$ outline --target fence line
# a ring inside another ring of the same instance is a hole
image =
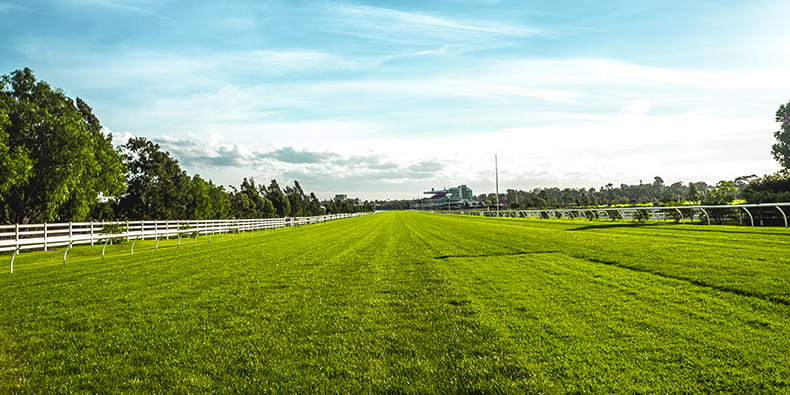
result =
[[[305,225],[368,214],[369,213],[345,213],[319,216],[254,219],[209,220],[157,220],[82,222],[26,224],[0,225],[0,252],[12,252],[11,263],[11,270],[13,274],[13,260],[22,250],[48,250],[53,247],[68,247],[64,253],[64,263],[69,249],[72,245],[106,243],[113,239],[132,241],[150,239],[158,240],[162,238],[181,237],[188,235],[196,238],[200,235],[231,234],[256,230]]]
[[[790,214],[790,203],[763,203],[759,204],[679,206],[659,207],[622,207],[600,208],[550,209],[505,210],[495,211],[435,211],[437,212],[494,217],[526,217],[546,219],[564,219],[609,220],[660,221],[673,221],[679,223],[691,223],[698,221],[711,225],[711,220],[722,223],[728,220],[737,220],[740,224],[754,226],[756,223],[761,226],[766,222],[779,224],[788,227],[788,214]]]

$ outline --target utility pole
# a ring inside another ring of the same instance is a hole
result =
[[[496,200],[496,209],[497,217],[499,217],[499,207],[500,209],[498,186],[498,167],[497,156],[495,153],[495,170]]]

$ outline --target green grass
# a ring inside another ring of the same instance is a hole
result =
[[[790,233],[785,229],[674,225],[635,226],[594,222],[480,218],[406,212],[396,212],[252,234],[244,238],[184,240],[180,249],[171,240],[155,252],[151,242],[136,243],[134,256],[129,256],[129,244],[108,247],[108,259],[100,260],[100,246],[73,248],[67,265],[59,264],[63,251],[24,253],[18,257],[15,274],[0,273],[0,392],[248,392],[396,392],[419,393],[476,392],[593,392],[685,392],[790,393]]]

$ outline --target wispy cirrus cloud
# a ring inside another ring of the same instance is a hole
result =
[[[171,18],[138,6],[132,5],[122,1],[114,0],[116,1],[106,0],[86,0],[86,2],[107,8],[124,12],[131,13],[154,18],[169,22],[175,22],[175,20]]]
[[[521,37],[542,34],[539,29],[510,25],[500,22],[460,21],[417,13],[407,12],[389,8],[334,3],[327,7],[333,12],[364,22],[364,26],[376,30],[389,30],[414,33],[416,31],[445,29],[455,31],[462,31]]]
[[[14,3],[0,2],[0,14],[13,12],[16,11],[24,11],[28,12],[33,10],[31,8]]]
[[[545,34],[541,29],[505,23],[500,21],[465,20],[443,16],[434,16],[423,13],[411,12],[390,8],[342,3],[329,3],[324,6],[325,14],[316,30],[330,32],[337,35],[352,37],[357,40],[384,43],[389,46],[403,48],[444,48],[459,52],[463,52],[509,45],[512,41]]]

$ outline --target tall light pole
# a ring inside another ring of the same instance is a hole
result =
[[[499,215],[499,207],[500,209],[498,186],[498,167],[497,156],[495,153],[495,175],[496,195],[496,212],[497,218]]]

